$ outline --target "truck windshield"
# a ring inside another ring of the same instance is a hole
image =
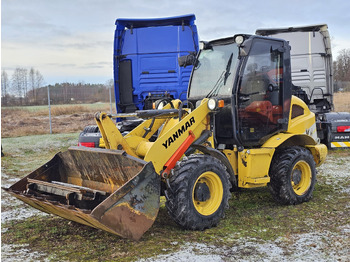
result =
[[[238,60],[238,46],[234,43],[225,45],[213,45],[211,49],[201,50],[196,68],[194,69],[191,81],[191,87],[189,93],[189,98],[199,98],[217,96],[232,96],[232,91],[236,65]]]

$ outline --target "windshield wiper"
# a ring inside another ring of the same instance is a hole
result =
[[[231,64],[232,66],[233,53],[231,53],[230,57],[227,63],[226,68],[221,74],[211,91],[207,94],[206,98],[209,98],[213,96],[217,96],[221,87],[224,85],[226,85],[226,82],[231,73],[230,74]]]
[[[223,79],[225,71],[223,71],[218,79],[216,83],[212,89],[206,96],[206,98],[210,98],[211,97],[218,91],[219,91],[219,90],[222,85]]]
[[[230,57],[226,66],[225,74],[224,79],[224,85],[226,85],[226,82],[231,73],[230,72],[232,61],[233,57],[233,53],[231,53]]]

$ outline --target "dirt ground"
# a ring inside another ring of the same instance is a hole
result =
[[[28,135],[41,134],[47,134],[50,132],[49,117],[47,116],[40,116],[30,115],[22,117],[17,117],[16,112],[8,111],[2,114],[1,123],[1,133],[2,137],[12,137]],[[93,119],[94,113],[83,113],[81,114],[62,115],[56,116],[52,116],[52,131],[54,134],[61,133],[67,133],[78,132],[83,130],[85,126],[90,125],[94,125],[95,123]]]
[[[339,92],[334,94],[334,111],[337,112],[350,112],[350,92]]]

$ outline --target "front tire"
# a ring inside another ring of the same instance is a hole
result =
[[[165,192],[166,200],[166,206],[169,214],[176,223],[186,229],[195,230],[202,230],[216,226],[224,215],[224,211],[228,208],[228,201],[230,197],[230,190],[231,186],[228,173],[225,166],[216,158],[209,155],[196,154],[198,155],[191,155],[187,158],[184,158],[174,169],[174,171],[168,182],[168,187]]]
[[[271,164],[269,189],[274,199],[281,204],[293,205],[309,201],[312,197],[312,192],[313,192],[316,180],[316,172],[314,159],[310,151],[302,147],[295,146],[289,148],[281,149],[276,152]]]

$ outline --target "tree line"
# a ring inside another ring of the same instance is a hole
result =
[[[50,99],[52,103],[57,104],[78,103],[109,102],[109,88],[113,90],[113,80],[109,80],[104,84],[67,83],[57,83],[54,85],[48,85],[44,86],[44,78],[40,71],[33,68],[27,69],[18,67],[14,71],[10,80],[6,71],[2,69],[1,76],[1,102],[2,106],[26,105],[40,105],[48,103],[48,87],[50,91]],[[334,91],[350,91],[350,49],[342,49],[336,59],[333,63]]]
[[[5,70],[2,70],[1,75],[1,102],[2,106],[14,106],[37,105],[43,105],[48,104],[48,90],[50,93],[50,102],[54,104],[82,103],[109,102],[109,88],[113,88],[113,80],[110,80],[103,84],[67,83],[69,82],[61,83],[57,83],[53,85],[44,85],[44,78],[40,71],[33,68],[29,70],[19,67],[14,70],[11,79]]]
[[[36,94],[36,90],[41,87],[42,87],[44,83],[44,79],[42,75],[39,71],[32,68],[28,71],[27,69],[18,67],[14,71],[11,80],[6,71],[2,69],[1,76],[1,93],[2,105],[12,104],[13,101],[16,101],[16,104],[22,105],[29,104],[35,104],[37,99]],[[27,99],[30,92],[33,95],[31,100]]]
[[[67,83],[69,82],[61,83],[57,83],[54,85],[50,85],[37,89],[37,97],[39,97],[43,104],[48,104],[48,87],[50,94],[50,102],[53,104],[65,104],[88,103],[105,102],[109,102],[109,88],[113,89],[113,81],[109,81],[105,84],[76,83]],[[114,101],[114,90],[112,96]]]
[[[335,91],[350,91],[350,49],[344,49],[339,52],[339,54],[333,64],[334,74],[334,87]]]

